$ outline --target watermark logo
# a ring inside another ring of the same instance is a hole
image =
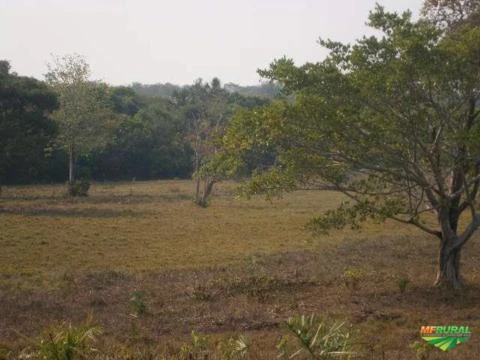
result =
[[[469,340],[471,336],[470,330],[468,326],[422,326],[420,332],[422,338],[430,344],[444,351],[448,351],[456,347],[456,346]]]

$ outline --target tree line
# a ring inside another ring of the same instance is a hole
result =
[[[252,109],[270,102],[269,97],[247,96],[227,90],[216,77],[209,83],[198,79],[193,85],[181,87],[169,84],[163,86],[134,84],[130,86],[113,86],[91,80],[89,65],[82,56],[74,54],[61,57],[54,57],[50,64],[44,81],[22,76],[11,72],[9,61],[0,61],[0,184],[17,184],[47,182],[66,182],[74,183],[79,179],[91,179],[99,181],[126,180],[136,179],[189,178],[207,158],[214,131],[218,136],[235,111],[240,108]],[[166,92],[158,92],[158,88],[166,88]]]

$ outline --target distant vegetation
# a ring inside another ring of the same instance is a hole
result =
[[[265,82],[259,85],[247,86],[242,86],[230,82],[223,85],[223,88],[230,93],[235,93],[247,97],[258,97],[270,99],[276,98],[281,93],[281,86],[277,83]],[[189,87],[189,85],[180,86],[169,83],[145,84],[135,82],[130,87],[138,94],[142,96],[153,97],[159,97],[167,99],[173,96],[175,92],[177,92]]]
[[[255,96],[257,87],[246,87],[245,95],[222,86],[217,78],[211,84],[200,81],[188,86],[178,86],[170,84],[143,85],[136,83],[131,86],[114,86],[90,80],[90,66],[80,55],[68,55],[61,58],[54,58],[47,75],[47,84],[41,81],[19,76],[9,71],[11,65],[6,61],[1,61],[0,78],[0,90],[2,113],[0,124],[0,184],[51,182],[74,182],[84,179],[103,181],[191,177],[205,159],[205,146],[213,141],[213,135],[220,136],[218,124],[223,129],[237,109],[243,108],[250,109],[267,104],[274,97],[275,85],[263,85],[258,87],[259,96]],[[192,138],[194,131],[201,137],[203,156],[199,158],[200,144]],[[216,134],[211,132],[216,127]]]

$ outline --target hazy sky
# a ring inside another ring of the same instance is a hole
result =
[[[326,53],[316,42],[319,37],[349,42],[361,37],[367,30],[365,24],[369,10],[373,9],[376,0],[147,0],[0,0],[0,59],[10,60],[13,70],[21,74],[42,78],[52,54],[62,55],[75,52],[85,56],[93,71],[93,78],[116,84],[170,82],[178,84],[189,84],[199,77],[208,80],[217,75],[223,82],[233,82],[241,84],[257,84],[259,80],[256,69],[266,67],[274,59],[285,55],[294,59],[299,64],[309,61],[320,61]],[[401,11],[409,9],[417,15],[423,0],[377,0],[389,10]]]

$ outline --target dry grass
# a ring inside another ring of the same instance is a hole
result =
[[[115,184],[93,184],[89,198],[72,200],[63,197],[64,188],[59,186],[4,187],[0,201],[0,340],[14,347],[23,345],[13,330],[33,336],[52,324],[64,321],[81,322],[90,311],[105,331],[103,348],[121,352],[141,347],[164,353],[189,336],[191,330],[215,334],[246,333],[255,340],[257,358],[274,358],[274,344],[281,331],[282,321],[295,314],[316,312],[348,321],[361,331],[356,341],[361,353],[387,359],[415,359],[408,345],[418,339],[418,326],[464,323],[478,329],[480,325],[478,315],[480,297],[477,241],[472,241],[464,253],[464,272],[471,287],[460,297],[431,287],[435,268],[436,242],[413,229],[395,224],[369,224],[360,231],[347,230],[315,238],[303,228],[313,214],[332,208],[341,202],[341,196],[333,192],[300,191],[270,203],[258,197],[249,201],[234,199],[234,183],[220,184],[210,208],[198,208],[191,200],[194,185],[188,181],[159,181]],[[431,358],[468,359],[480,349],[475,333],[472,340],[455,350],[456,356],[436,353]],[[147,312],[135,317],[131,297],[136,292],[142,292]],[[403,294],[398,287],[403,278],[410,280]]]
[[[13,280],[22,273],[21,287],[54,285],[64,273],[111,270],[129,273],[185,268],[194,268],[238,262],[254,254],[269,254],[306,248],[312,249],[337,240],[338,234],[332,237],[314,238],[304,230],[304,225],[314,213],[333,207],[341,200],[335,192],[318,193],[306,191],[288,195],[283,199],[270,203],[261,198],[251,201],[235,199],[230,195],[233,191],[233,184],[227,184],[220,187],[211,207],[207,209],[199,208],[190,200],[194,185],[188,181],[166,181],[112,185],[94,185],[90,197],[71,201],[63,197],[63,188],[59,186],[25,187],[5,188],[2,197],[0,219],[0,243],[3,250],[0,254],[0,272],[4,283],[9,279]],[[359,236],[389,234],[394,227],[373,227]],[[358,237],[351,232],[348,237]]]

